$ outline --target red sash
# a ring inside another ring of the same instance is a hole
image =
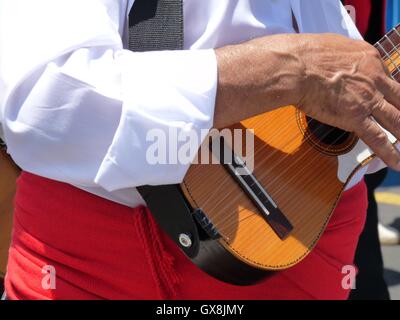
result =
[[[343,266],[352,264],[358,239],[364,224],[367,205],[366,185],[362,182],[344,194],[324,234],[313,252],[303,261],[294,267],[282,272],[278,272],[258,285],[246,287],[237,287],[223,283],[210,277],[193,265],[156,225],[146,208],[142,207],[132,209],[85,192],[66,184],[50,180],[24,172],[19,179],[15,203],[14,228],[6,281],[6,290],[9,299],[235,299],[346,299],[349,292],[348,287],[343,288]]]

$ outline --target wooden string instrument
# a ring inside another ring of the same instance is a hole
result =
[[[253,173],[245,178],[235,175],[229,166],[223,165],[192,164],[180,188],[192,209],[201,208],[208,230],[213,229],[213,234],[202,238],[199,255],[192,259],[198,266],[210,274],[222,280],[237,284],[248,284],[253,283],[266,276],[268,271],[286,269],[300,262],[314,247],[322,234],[343,191],[355,173],[370,162],[375,156],[369,148],[353,134],[320,123],[308,117],[293,106],[287,106],[241,122],[231,128],[253,129],[255,152]],[[386,35],[375,45],[395,80],[400,81],[400,25]],[[396,139],[388,132],[391,142],[396,143]]]

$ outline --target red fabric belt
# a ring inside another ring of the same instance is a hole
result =
[[[359,184],[344,194],[323,236],[315,249],[303,262],[285,271],[276,273],[258,285],[246,287],[237,287],[223,283],[208,276],[192,264],[166,235],[160,231],[146,208],[142,207],[132,209],[82,191],[72,186],[33,175],[25,172],[19,177],[15,205],[14,228],[6,281],[6,289],[9,299],[316,299],[345,299],[350,291],[342,288],[342,266],[352,264],[359,235],[364,225],[367,202],[366,188],[364,183]],[[48,266],[54,269],[55,289],[45,286],[49,281]]]

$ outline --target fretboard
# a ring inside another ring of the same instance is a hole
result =
[[[380,53],[391,74],[392,78],[399,82],[400,82],[400,24],[394,28],[387,33],[384,37],[375,44],[375,48],[376,47]]]

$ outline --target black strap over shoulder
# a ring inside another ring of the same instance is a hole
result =
[[[184,34],[183,17],[183,7],[182,0],[136,0],[131,10],[129,17],[129,49],[133,51],[142,51],[179,50],[183,49]]]
[[[140,51],[181,50],[183,47],[184,36],[183,29],[183,8],[182,0],[136,0],[129,15],[129,49],[133,51]],[[199,236],[192,210],[185,200],[179,185],[163,185],[161,186],[142,186],[137,188],[139,192],[145,201],[156,221],[161,227],[178,245],[190,258],[196,257],[199,251]]]

